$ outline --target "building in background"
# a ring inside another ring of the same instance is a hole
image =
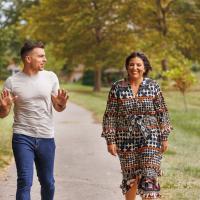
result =
[[[20,71],[20,68],[16,63],[14,59],[13,60],[12,59],[7,67],[8,72],[9,70],[10,75],[13,75]]]

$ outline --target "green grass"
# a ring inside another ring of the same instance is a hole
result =
[[[200,159],[199,155],[200,151],[200,125],[199,121],[200,117],[200,93],[196,90],[187,94],[188,112],[185,112],[184,109],[183,99],[180,93],[175,91],[164,92],[165,99],[169,109],[171,120],[174,130],[171,134],[169,140],[170,146],[168,151],[164,154],[162,163],[162,167],[164,174],[161,179],[161,183],[163,198],[161,199],[168,200],[200,200]],[[93,112],[96,119],[100,122],[102,121],[102,117],[105,109],[108,92],[109,89],[103,88],[102,92],[98,93],[94,93],[90,87],[86,87],[77,85],[68,84],[63,86],[69,90],[70,100],[80,105]]]
[[[162,192],[164,200],[200,200],[200,161],[199,157],[200,149],[200,125],[199,121],[200,117],[200,96],[198,91],[199,90],[187,93],[188,112],[184,111],[183,99],[179,92],[172,91],[164,93],[165,97],[170,113],[171,119],[174,129],[170,137],[170,148],[163,158],[162,167],[164,174],[161,180]],[[101,122],[105,108],[109,88],[103,88],[102,92],[98,93],[94,93],[91,87],[87,87],[73,84],[62,85],[69,90],[70,100],[80,105],[93,112],[97,121]],[[10,115],[4,119],[0,119],[0,167],[2,167],[9,163],[11,156],[11,133],[12,115]]]
[[[69,90],[69,99],[74,102],[80,105],[93,112],[94,114],[95,119],[98,121],[100,121],[102,117],[102,112],[103,114],[106,105],[106,101],[105,100],[107,96],[108,90],[108,88],[102,88],[102,90],[99,94],[99,92],[93,92],[92,88],[88,86],[84,86],[75,84],[69,84],[66,86],[67,85],[63,85],[63,87]]]
[[[11,113],[9,116],[4,119],[1,119],[0,117],[0,169],[4,167],[10,163],[12,157],[11,142],[12,124],[13,116]],[[0,91],[2,90],[2,86],[0,84]]]
[[[12,121],[12,115],[10,115],[4,119],[0,119],[0,168],[2,168],[9,164],[10,160],[11,162],[12,154],[11,145]]]

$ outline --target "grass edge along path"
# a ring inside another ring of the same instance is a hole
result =
[[[200,161],[199,157],[200,147],[199,143],[200,137],[200,125],[197,120],[200,119],[200,97],[197,92],[191,92],[187,94],[188,107],[189,111],[187,112],[184,111],[182,96],[176,91],[172,91],[170,92],[164,92],[165,99],[169,109],[171,121],[174,128],[174,130],[171,134],[169,140],[170,147],[166,154],[163,155],[162,167],[164,174],[161,179],[161,185],[163,197],[162,200],[200,200]],[[92,87],[68,84],[63,86],[65,88],[69,90],[70,100],[75,103],[84,107],[89,110],[94,114],[95,118],[98,122],[102,122],[102,116],[105,110],[108,92],[109,88],[103,88],[101,92],[97,93],[93,92]]]
[[[8,114],[10,115],[3,119],[0,119],[0,173],[4,167],[5,168],[8,164],[9,164],[12,159],[12,149],[11,145],[12,133],[12,126],[13,114]]]
[[[12,159],[12,151],[11,144],[12,132],[12,128],[13,114],[11,113],[5,118],[0,118],[0,174],[3,170],[3,168],[4,168],[9,164]],[[2,84],[0,81],[0,91],[2,91]]]

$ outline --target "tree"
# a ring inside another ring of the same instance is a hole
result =
[[[199,54],[200,48],[200,11],[199,13],[200,7],[200,2],[197,0],[185,0],[184,3],[180,0],[178,0],[176,5],[174,6],[177,13],[183,13],[180,18],[179,16],[179,21],[181,21],[182,31],[178,36],[177,39],[178,44],[177,47],[182,53],[185,57],[191,60],[195,60],[199,62],[200,60]]]
[[[186,97],[186,93],[188,90],[196,81],[195,77],[191,72],[188,66],[188,64],[192,64],[189,62],[185,61],[181,63],[183,65],[180,65],[180,62],[178,66],[165,73],[166,76],[170,78],[170,79],[174,81],[174,87],[178,89],[181,93],[183,96],[184,106],[186,112],[188,110],[187,105]]]
[[[171,68],[170,60],[175,59],[181,60],[179,58],[188,59],[194,59],[196,58],[191,56],[191,52],[195,52],[193,50],[195,40],[197,40],[199,34],[196,27],[190,22],[199,23],[199,12],[196,4],[194,0],[175,0],[155,0],[147,1],[143,0],[135,2],[131,4],[132,0],[124,0],[124,6],[123,11],[121,16],[126,15],[123,18],[127,20],[131,26],[128,26],[133,35],[137,34],[139,41],[141,50],[147,53],[153,62],[153,66],[155,67],[157,72],[162,73],[162,71],[166,71],[167,69]],[[199,42],[196,42],[196,46],[199,47]],[[139,12],[134,12],[136,10]]]
[[[95,78],[94,91],[99,91],[101,87],[101,73],[103,68],[108,67],[110,63],[116,67],[123,66],[122,62],[124,58],[125,52],[122,47],[124,40],[121,29],[119,27],[117,14],[118,8],[118,1],[114,0],[84,0],[80,1],[76,0],[71,1],[61,0],[42,0],[39,6],[35,6],[31,11],[29,10],[24,16],[27,22],[26,30],[26,34],[37,39],[43,40],[48,43],[53,43],[55,48],[54,51],[58,57],[65,57],[67,64],[76,65],[80,63],[84,64],[87,68],[93,68],[95,72]]]
[[[38,3],[39,4],[26,11],[22,18],[24,22],[22,30],[25,38],[33,38],[45,41],[48,44],[52,44],[54,53],[57,58],[64,58],[66,66],[75,66],[81,63],[87,67],[95,70],[95,80],[94,91],[100,90],[101,74],[102,69],[109,67],[122,67],[125,56],[134,50],[140,50],[145,52],[150,57],[156,73],[161,73],[173,67],[172,60],[189,59],[198,59],[197,53],[193,54],[193,46],[197,51],[200,45],[196,40],[199,39],[199,28],[191,24],[191,22],[198,25],[200,20],[198,11],[199,5],[198,0],[153,0],[149,1],[143,0],[140,1],[134,0],[43,0]],[[188,31],[191,27],[192,31]]]
[[[0,69],[2,74],[4,70],[5,72],[5,68],[9,60],[13,58],[19,58],[19,50],[23,39],[20,36],[19,32],[18,27],[21,22],[21,16],[24,10],[26,9],[36,2],[37,1],[31,0],[26,0],[28,1],[22,0],[1,0],[0,3],[0,39],[1,37],[0,44]]]

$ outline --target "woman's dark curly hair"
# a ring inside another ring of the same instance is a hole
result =
[[[145,71],[143,75],[145,78],[148,74],[150,70],[151,72],[152,68],[152,67],[147,57],[144,53],[140,52],[133,52],[126,58],[125,63],[126,70],[128,69],[129,63],[131,59],[137,57],[141,59],[143,61],[144,65]]]

